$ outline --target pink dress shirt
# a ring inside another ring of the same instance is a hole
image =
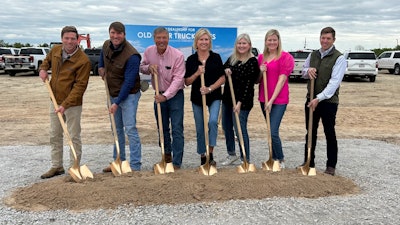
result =
[[[154,64],[158,65],[158,70],[159,90],[168,100],[175,96],[177,92],[185,87],[184,84],[185,67],[184,56],[182,52],[174,47],[168,46],[164,54],[160,55],[157,51],[157,47],[154,45],[147,47],[143,55],[143,58],[140,67],[140,72],[144,74],[150,74],[149,69],[149,64]],[[152,86],[155,88],[154,81],[155,80],[151,79]]]
[[[274,104],[289,104],[289,86],[288,84],[289,76],[292,71],[294,67],[294,60],[290,53],[282,51],[280,59],[275,59],[269,62],[264,62],[267,68],[267,78],[268,100],[269,100],[273,94],[278,81],[280,75],[286,75],[287,77],[286,81],[279,94],[273,103]],[[259,101],[265,103],[263,79],[260,80],[259,87],[259,98],[258,96]],[[258,64],[261,65],[263,58],[263,54],[258,55]]]

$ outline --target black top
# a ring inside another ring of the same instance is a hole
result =
[[[205,86],[209,87],[211,85],[215,83],[219,78],[225,74],[222,60],[219,54],[211,51],[210,50],[210,54],[206,61],[204,78],[205,82]],[[199,61],[197,52],[187,58],[186,65],[186,69],[185,78],[192,76],[197,70],[199,65],[203,64]],[[192,84],[190,100],[195,104],[201,106],[202,104],[202,96],[200,92],[201,82],[200,76],[195,79]],[[213,101],[222,99],[221,87],[218,87],[209,94],[206,95],[206,102],[209,107]]]
[[[241,109],[246,110],[251,110],[253,106],[254,92],[254,85],[259,76],[260,71],[256,57],[251,57],[247,62],[243,64],[240,60],[234,65],[230,65],[229,58],[224,65],[226,68],[230,68],[232,72],[231,76],[236,102],[241,101]],[[225,84],[223,96],[223,103],[229,106],[233,107],[231,95],[230,90],[229,82],[226,82]],[[225,79],[228,80],[228,78]]]

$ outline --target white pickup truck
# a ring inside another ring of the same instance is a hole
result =
[[[398,50],[396,51],[386,51],[382,53],[378,56],[378,68],[379,70],[383,69],[387,69],[389,72],[390,73],[397,75],[400,75],[400,51]]]
[[[0,70],[4,70],[5,66],[5,57],[9,55],[18,55],[20,50],[19,48],[7,47],[0,47]]]
[[[16,73],[33,71],[37,76],[38,74],[38,69],[42,63],[50,49],[46,47],[22,47],[18,56],[9,56],[5,58],[5,66],[4,71],[10,75],[11,76],[15,76]]]

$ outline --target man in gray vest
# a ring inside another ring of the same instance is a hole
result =
[[[339,99],[339,88],[346,69],[346,61],[343,55],[334,47],[335,37],[335,30],[331,27],[326,27],[321,30],[320,39],[321,48],[311,53],[306,60],[303,69],[303,78],[309,79],[308,84],[307,100],[305,106],[306,129],[308,130],[309,110],[313,110],[313,117],[311,155],[310,167],[315,167],[315,150],[317,139],[317,131],[320,119],[323,124],[327,147],[327,160],[325,173],[334,175],[337,162],[338,148],[335,129],[336,114],[338,109]],[[310,80],[315,79],[314,96],[310,96]],[[304,163],[307,159],[308,145],[307,134],[305,148],[305,156]]]

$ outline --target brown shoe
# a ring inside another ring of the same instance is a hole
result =
[[[58,167],[60,168],[52,168],[47,172],[42,175],[41,174],[41,179],[45,179],[50,178],[55,176],[60,175],[65,173],[65,171],[63,167]]]
[[[75,182],[75,180],[71,177],[73,176],[68,175],[64,178],[64,182],[68,183],[69,182]]]
[[[102,170],[104,173],[108,173],[112,172],[111,167],[112,166],[109,166],[107,167]]]
[[[331,167],[327,167],[324,173],[334,176],[335,174],[335,168]]]
[[[174,165],[173,166],[174,170],[179,170],[180,168],[180,166]]]
[[[167,163],[171,163],[172,161],[172,157],[171,153],[165,153],[165,162]]]

